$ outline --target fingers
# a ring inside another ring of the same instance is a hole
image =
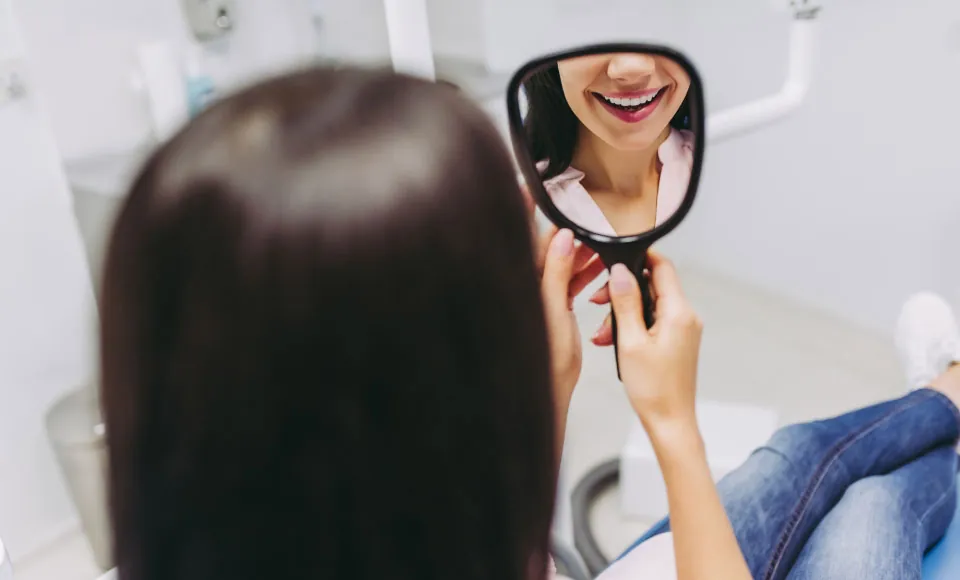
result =
[[[584,244],[579,244],[577,248],[574,266],[574,271],[577,272],[581,270],[596,256],[596,252],[588,246]]]
[[[596,257],[580,269],[575,268],[576,273],[573,278],[570,285],[569,296],[572,299],[580,295],[584,289],[600,276],[606,268],[600,259]]]
[[[605,284],[592,295],[589,299],[589,301],[595,304],[600,305],[606,304],[610,302],[609,283]]]
[[[538,234],[536,252],[537,250],[537,263],[538,271],[542,276],[548,250],[558,232],[557,226],[550,224],[544,231]]]
[[[609,284],[605,284],[594,293],[589,299],[589,301],[595,304],[600,305],[608,304],[610,301]],[[650,283],[650,290],[654,303],[656,303],[658,296],[654,285]],[[644,276],[649,284],[651,276],[649,270],[644,270]]]
[[[611,290],[611,285],[614,280],[614,269],[611,269],[611,280],[597,291],[589,298],[590,302],[600,305],[614,302],[614,310],[617,314],[622,343],[626,325],[636,323],[642,326],[634,333],[641,338],[650,336],[643,320],[642,300],[636,278],[623,264],[614,267],[618,272],[618,279],[621,285],[619,292]],[[651,283],[650,290],[654,302],[658,307],[663,298],[679,307],[671,309],[681,313],[692,310],[688,307],[677,272],[672,263],[661,254],[650,251],[648,264],[649,272],[643,272]],[[597,346],[609,346],[613,344],[612,320],[609,314],[590,340]],[[621,316],[616,305],[617,299],[613,298],[613,294],[621,294],[619,301],[622,307],[635,314]],[[636,295],[632,295],[636,287]]]
[[[608,314],[591,339],[592,343],[597,346],[611,346],[613,342],[612,316]],[[602,305],[610,303],[610,294],[609,283],[605,284],[592,295],[589,300],[593,303],[598,305]],[[656,290],[651,283],[650,289],[652,300],[656,305],[657,297]],[[649,272],[645,270],[643,275],[649,280],[650,276]]]
[[[608,314],[599,328],[595,333],[591,339],[591,341],[595,346],[604,347],[613,345],[612,315]]]
[[[573,234],[570,230],[563,229],[555,235],[549,245],[545,258],[542,279],[542,294],[548,318],[554,316],[565,315],[570,309],[569,289],[574,270],[575,256],[576,252]]]
[[[571,283],[569,294],[571,300],[577,296],[602,273],[604,266],[597,256],[594,250],[585,245],[575,243],[575,251],[572,272],[576,274]],[[558,228],[554,225],[550,225],[539,237],[537,250],[538,270],[542,277],[544,273],[544,266],[550,246],[558,232]]]
[[[615,264],[611,269],[609,285],[610,289],[610,296],[614,313],[617,318],[619,346],[620,350],[633,348],[645,342],[649,337],[646,325],[644,321],[641,297],[638,281],[624,264]]]

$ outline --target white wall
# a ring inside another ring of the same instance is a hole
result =
[[[477,62],[482,62],[484,58],[484,35],[485,28],[483,2],[479,0],[428,0],[427,4],[429,15],[432,47],[435,55]]]
[[[428,0],[432,43],[436,54],[475,61],[495,72],[510,72],[528,59],[551,50],[566,48],[591,42],[610,41],[661,41],[675,37],[683,30],[682,3],[671,0]]]
[[[319,5],[324,24],[320,37],[321,54],[348,62],[381,65],[389,63],[390,55],[385,13],[382,0],[313,0]]]
[[[496,72],[509,72],[527,60],[548,51],[574,47],[581,44],[610,41],[663,41],[677,36],[683,25],[681,8],[683,4],[673,0],[478,0],[483,5],[485,28],[485,55],[487,67]]]
[[[960,3],[953,0],[832,0],[821,13],[821,52],[817,62],[814,89],[801,112],[779,125],[709,149],[701,194],[689,219],[663,246],[708,267],[815,306],[858,324],[886,332],[890,331],[901,301],[912,291],[925,287],[946,293],[960,307],[960,269],[953,267],[953,251],[960,246],[960,192],[955,178],[960,166],[954,141],[960,122]],[[580,43],[625,39],[663,41],[688,51],[705,78],[708,109],[715,111],[777,91],[785,73],[789,16],[765,0],[471,0],[484,10],[484,57],[491,69],[509,71],[535,54]]]
[[[56,396],[89,380],[94,356],[94,316],[92,292],[55,141],[44,115],[33,98],[0,107],[0,302],[0,533],[15,560],[72,522],[74,514],[58,474],[43,429],[43,414]],[[10,0],[0,0],[0,59],[22,54],[22,46],[10,8]]]
[[[142,43],[164,39],[184,46],[190,37],[181,15],[180,0],[13,0],[21,20],[35,76],[62,152],[67,159],[83,158],[133,149],[150,138],[149,119],[142,99],[132,90],[131,77],[136,68],[136,47]],[[235,32],[229,43],[227,55],[213,72],[221,80],[230,84],[283,68],[316,51],[316,39],[306,0],[239,0]]]
[[[890,332],[902,299],[913,290],[928,288],[944,292],[960,306],[960,273],[953,255],[960,246],[960,198],[956,177],[959,166],[955,137],[960,128],[960,47],[957,42],[960,4],[953,0],[867,1],[831,1],[822,15],[822,44],[813,93],[801,112],[782,125],[709,150],[702,193],[688,223],[683,224],[673,246],[709,266],[824,309],[867,327]],[[785,26],[761,2],[716,4],[701,0],[688,13],[690,31],[685,43],[705,72],[708,98],[715,109],[774,90],[782,74]]]
[[[0,108],[0,382],[0,534],[15,559],[23,558],[77,522],[57,469],[44,432],[43,417],[52,402],[67,390],[89,381],[95,366],[95,308],[85,260],[60,159],[88,159],[134,149],[150,139],[148,118],[140,97],[129,87],[139,43],[157,40],[187,43],[188,33],[180,18],[179,0],[0,0],[0,57],[26,52],[32,84],[30,101]],[[237,28],[214,74],[228,86],[277,71],[318,55],[349,61],[386,63],[389,55],[382,5],[378,1],[238,0]],[[325,26],[318,38],[310,12],[311,7],[319,7]]]

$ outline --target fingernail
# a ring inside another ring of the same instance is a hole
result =
[[[622,264],[617,263],[611,269],[609,285],[610,285],[611,292],[621,294],[629,292],[632,287],[632,275],[628,269]]]
[[[589,299],[590,302],[595,302],[598,300],[601,293],[604,290],[605,286],[599,289],[593,293],[593,294]]]
[[[572,231],[564,229],[557,233],[554,240],[552,249],[555,255],[560,256],[569,256],[573,254],[574,248],[574,237]]]

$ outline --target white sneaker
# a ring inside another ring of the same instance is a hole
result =
[[[903,305],[898,322],[895,341],[909,386],[915,389],[929,386],[934,379],[943,373],[955,362],[960,361],[960,332],[953,311],[947,302],[939,295],[929,292],[923,292],[912,295]]]

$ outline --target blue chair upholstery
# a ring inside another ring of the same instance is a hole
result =
[[[960,576],[960,501],[958,501],[957,510],[953,524],[939,544],[929,552],[924,561],[923,580],[957,580]],[[958,486],[958,494],[960,494],[960,486]]]

